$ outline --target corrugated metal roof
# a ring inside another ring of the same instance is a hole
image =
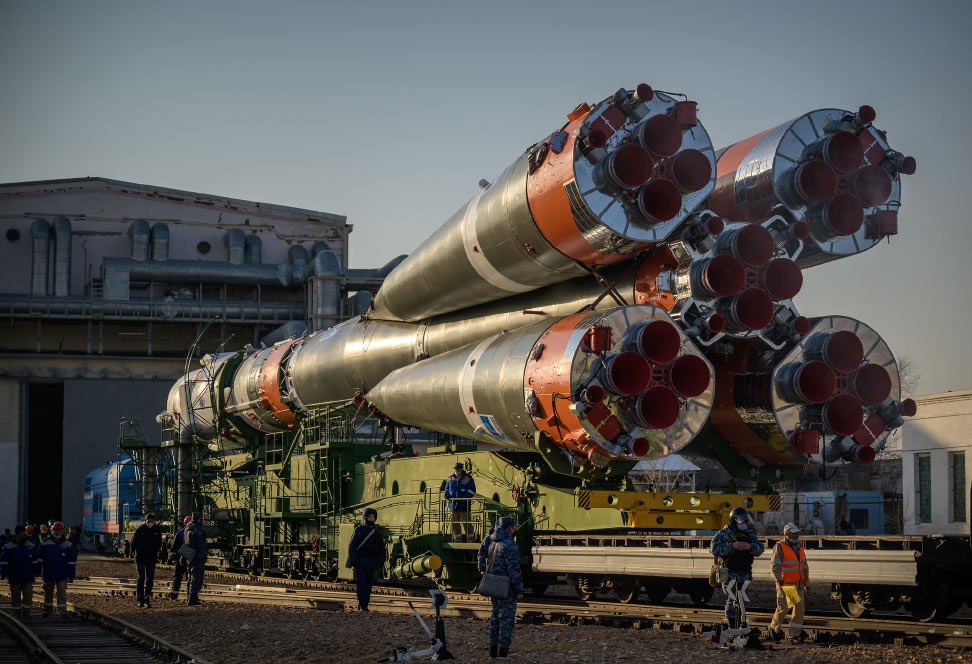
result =
[[[327,212],[227,197],[203,193],[135,183],[100,177],[84,177],[80,178],[56,179],[7,183],[0,183],[0,190],[15,188],[64,185],[82,185],[88,183],[100,183],[150,195],[160,195],[173,199],[188,199],[217,201],[233,205],[282,212],[306,218],[313,217],[322,220],[346,224],[347,216]]]

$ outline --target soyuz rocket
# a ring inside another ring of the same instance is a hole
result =
[[[330,328],[263,348],[204,358],[206,366],[181,378],[171,389],[164,414],[184,435],[205,441],[217,437],[219,415],[228,415],[233,427],[266,433],[294,428],[303,414],[325,403],[354,398],[399,423],[516,448],[531,448],[538,432],[552,442],[576,469],[603,467],[614,459],[655,458],[678,452],[704,455],[712,433],[753,467],[870,462],[915,405],[901,398],[897,365],[888,344],[866,323],[842,315],[807,319],[793,305],[806,269],[866,251],[897,231],[902,176],[916,172],[916,159],[891,149],[871,107],[814,110],[717,151],[697,116],[697,104],[641,85],[569,111],[564,124],[527,148],[388,275],[365,314]],[[214,394],[203,378],[224,371],[223,390]]]

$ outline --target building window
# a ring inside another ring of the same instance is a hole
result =
[[[965,456],[964,452],[949,453],[949,474],[951,487],[950,504],[951,522],[966,522],[966,491],[965,466]]]
[[[931,459],[929,454],[916,454],[915,457],[917,504],[917,523],[930,523],[932,520],[931,497]]]

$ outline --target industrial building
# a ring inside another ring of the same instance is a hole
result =
[[[114,456],[121,417],[138,417],[149,441],[160,438],[154,416],[162,410],[172,382],[186,371],[188,355],[269,343],[296,333],[328,327],[367,308],[372,292],[395,263],[373,270],[346,270],[350,225],[342,215],[91,177],[84,178],[0,184],[0,314],[0,431],[0,525],[57,518],[71,524],[81,523],[84,475]]]
[[[902,435],[902,465],[905,533],[920,535],[940,534],[953,535],[969,535],[970,488],[968,466],[972,451],[972,390],[963,390],[915,397],[918,407],[917,415],[905,422]]]

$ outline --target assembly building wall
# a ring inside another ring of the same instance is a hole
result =
[[[64,382],[64,436],[62,520],[70,524],[82,523],[83,479],[91,470],[107,462],[115,455],[120,421],[123,417],[138,419],[146,438],[151,442],[160,442],[159,426],[153,418],[164,409],[165,400],[172,383],[168,380],[90,380],[69,380]]]
[[[970,479],[972,475],[972,390],[959,391],[915,397],[918,408],[917,415],[906,420],[902,430],[902,468],[905,534],[969,534],[970,502]]]
[[[18,504],[19,498],[20,456],[19,452],[21,423],[21,384],[19,380],[0,379],[0,530],[8,527],[12,529],[18,519],[19,511]]]

